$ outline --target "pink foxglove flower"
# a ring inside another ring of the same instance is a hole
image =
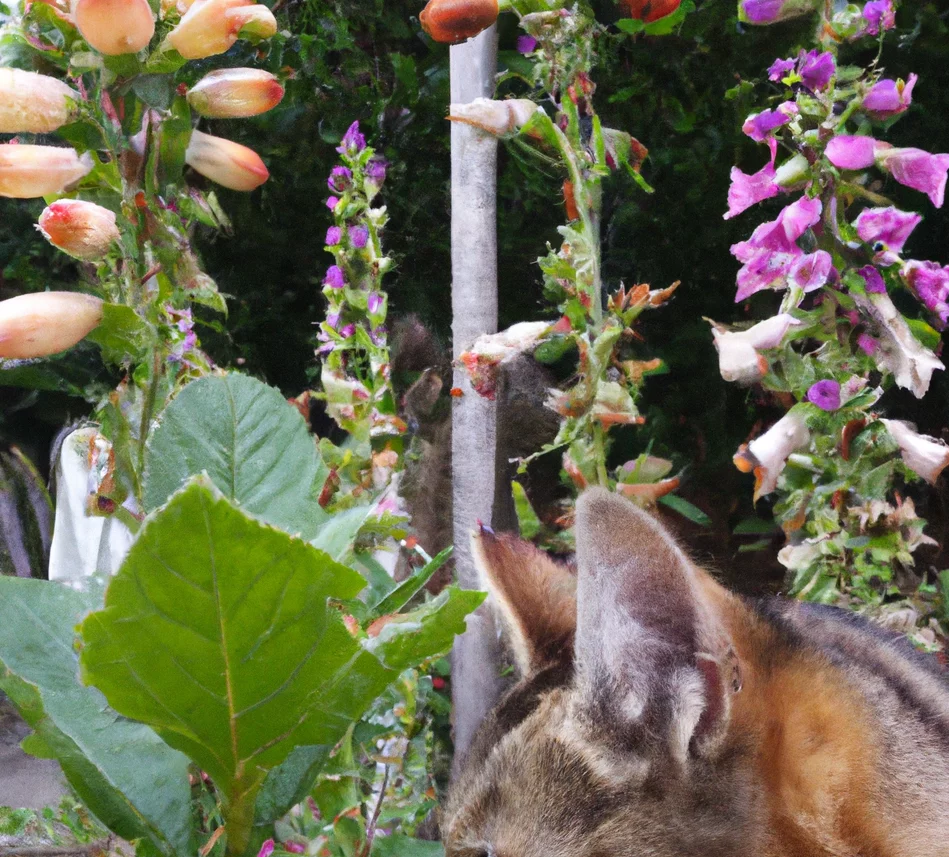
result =
[[[944,267],[934,262],[910,260],[902,267],[901,274],[907,285],[928,310],[939,318],[943,328],[949,320],[949,266]]]
[[[892,0],[871,0],[864,6],[862,14],[864,25],[856,36],[867,35],[879,35],[882,30],[892,29],[895,25],[895,9]]]
[[[757,142],[762,142],[776,129],[786,124],[799,113],[799,109],[795,102],[786,101],[773,110],[766,110],[759,113],[749,115],[742,127],[743,132],[753,140]]]
[[[833,268],[831,255],[827,251],[819,250],[813,253],[799,257],[792,263],[788,272],[788,281],[801,288],[805,293],[813,291],[825,285],[831,278]],[[838,274],[834,273],[835,279]]]
[[[757,292],[769,288],[785,288],[787,276],[794,262],[805,253],[795,243],[808,229],[819,221],[822,209],[821,199],[803,197],[785,208],[775,221],[767,222],[757,227],[748,241],[737,243],[731,247],[731,253],[744,264],[738,275],[736,301],[740,301]]]
[[[935,483],[941,473],[949,463],[949,446],[944,442],[936,438],[918,433],[912,424],[898,420],[880,419],[887,430],[899,446],[902,458],[905,465],[931,484]]]
[[[918,78],[917,74],[910,74],[907,81],[888,79],[883,79],[874,84],[864,97],[862,104],[864,110],[874,118],[880,120],[889,118],[905,112],[912,103],[912,93]]]
[[[810,435],[805,422],[804,412],[798,408],[794,408],[766,432],[748,444],[742,445],[733,460],[737,468],[743,472],[753,472],[755,476],[754,501],[775,490],[779,476],[783,470],[788,457],[794,452],[809,443]]]
[[[818,92],[826,87],[836,72],[836,64],[832,53],[813,50],[808,52],[802,52],[798,60],[798,72],[804,85],[813,92]]]
[[[865,291],[870,294],[886,294],[887,291],[884,279],[877,269],[873,266],[869,265],[859,269],[856,273],[865,280]]]
[[[769,163],[756,173],[751,175],[746,174],[736,167],[731,168],[731,183],[728,193],[728,210],[724,216],[726,220],[739,214],[751,206],[763,200],[777,196],[781,189],[775,182],[775,168]]]
[[[739,20],[746,23],[764,25],[773,23],[813,12],[817,5],[817,0],[741,0],[739,7]]]
[[[825,150],[825,155],[832,164],[840,169],[853,170],[864,169],[873,165],[876,157],[876,153],[880,143],[871,137],[863,136],[841,135],[833,138],[829,141]]]
[[[778,81],[785,77],[795,68],[796,64],[795,60],[789,58],[783,59],[780,58],[775,60],[768,70],[769,76],[769,80],[774,81]]]
[[[882,145],[878,148],[876,160],[878,166],[887,171],[900,183],[927,194],[935,207],[941,208],[944,202],[945,190],[949,168],[949,154],[932,154],[916,148],[896,148]]]
[[[854,224],[861,240],[872,246],[875,253],[874,262],[886,266],[896,263],[899,259],[906,241],[923,218],[918,214],[901,211],[892,206],[888,207],[868,208],[861,212]]]
[[[335,150],[341,154],[347,154],[351,156],[362,152],[366,146],[366,141],[365,136],[360,132],[359,125],[359,121],[353,122],[344,135],[339,146]]]

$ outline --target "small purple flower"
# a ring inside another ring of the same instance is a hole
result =
[[[525,55],[535,52],[537,45],[537,39],[525,34],[518,37],[516,41],[516,50],[520,53]]]
[[[912,93],[919,76],[915,74],[910,74],[907,81],[888,79],[883,79],[874,84],[863,99],[862,105],[865,111],[872,117],[879,120],[887,119],[905,112],[912,103]]]
[[[360,225],[349,227],[349,238],[350,242],[354,248],[359,249],[364,248],[368,242],[369,232],[367,227]]]
[[[372,158],[368,163],[365,170],[366,179],[378,189],[385,181],[387,168],[388,164],[383,158]]]
[[[336,265],[330,266],[324,279],[323,284],[334,289],[341,289],[346,286],[344,274],[340,267]]]
[[[864,209],[857,218],[854,225],[861,240],[873,246],[875,254],[874,261],[885,266],[898,262],[904,245],[909,236],[922,219],[919,214],[900,211],[893,206],[886,207]]]
[[[780,80],[787,76],[794,68],[796,64],[795,60],[791,59],[779,59],[775,60],[768,70],[769,80],[774,81]]]
[[[335,246],[339,244],[341,240],[341,230],[338,226],[333,226],[328,228],[326,235],[325,244],[328,246]]]
[[[332,168],[327,184],[330,190],[337,193],[344,193],[352,187],[352,172],[349,168],[342,166],[336,166]]]
[[[355,330],[355,325],[351,323],[344,326],[339,332],[340,338],[346,339],[350,337],[354,334]]]
[[[325,322],[327,326],[334,330],[337,330],[342,315],[338,312],[334,312],[327,315]]]
[[[383,324],[370,330],[370,339],[376,346],[381,347],[386,344],[386,339],[387,329]]]
[[[949,171],[949,154],[932,154],[916,148],[896,148],[882,143],[877,150],[877,165],[888,172],[900,183],[927,194],[935,207],[941,208],[944,202],[946,184]]]
[[[813,253],[799,257],[792,264],[789,270],[788,279],[807,293],[815,290],[826,284],[830,278],[832,269],[832,258],[828,252],[823,250],[819,250]]]
[[[820,52],[815,49],[808,52],[801,52],[798,62],[798,71],[804,85],[813,92],[818,92],[826,87],[836,72],[836,65],[833,54],[829,52]]]
[[[316,349],[317,356],[324,357],[331,353],[335,350],[335,343],[328,341]],[[318,339],[323,339],[323,336],[318,336]]]
[[[774,110],[766,110],[759,113],[749,115],[742,127],[743,132],[753,140],[757,142],[767,142],[771,151],[771,159],[773,164],[776,155],[777,143],[772,132],[786,124],[800,111],[795,103],[789,101],[781,104]]]
[[[757,173],[750,175],[744,173],[736,167],[731,168],[731,183],[728,193],[728,210],[724,216],[726,220],[739,214],[751,206],[761,201],[778,195],[780,189],[775,182],[775,170],[772,164],[768,163]]]
[[[833,411],[838,409],[841,404],[841,388],[839,382],[828,379],[819,381],[812,385],[809,389],[806,395],[808,401],[825,411]]]
[[[360,133],[359,126],[359,122],[355,121],[350,126],[342,138],[340,146],[336,148],[337,153],[352,155],[357,154],[365,149],[366,141],[364,135]]]
[[[892,0],[870,0],[864,7],[862,13],[865,25],[857,35],[878,35],[883,30],[892,29],[895,25],[895,10]]]
[[[825,155],[833,165],[841,169],[854,170],[867,168],[873,164],[878,150],[882,144],[870,137],[862,136],[841,135],[833,138],[829,141],[825,150]]]
[[[865,280],[865,289],[867,293],[886,294],[886,287],[884,279],[876,267],[868,265],[855,272]]]
[[[906,263],[901,272],[903,279],[912,291],[928,310],[938,316],[943,326],[949,319],[949,266],[943,267],[934,262],[911,260]]]
[[[336,206],[339,202],[339,199],[335,196],[330,196],[326,201],[326,206],[331,210],[329,211],[334,211]]]
[[[383,304],[383,295],[378,292],[370,292],[367,299],[367,310],[370,315],[376,315]]]
[[[275,843],[272,838],[266,840],[262,845],[258,853],[257,857],[270,857],[275,848]]]
[[[878,345],[877,341],[872,337],[865,333],[858,335],[857,342],[858,347],[867,355],[872,356],[876,352]]]
[[[811,12],[815,7],[815,0],[741,0],[739,7],[739,20],[753,24],[769,24]]]

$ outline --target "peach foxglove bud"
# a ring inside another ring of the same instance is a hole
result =
[[[85,261],[97,260],[106,255],[112,243],[120,238],[115,213],[97,204],[83,200],[63,199],[49,205],[40,216],[37,229],[55,246],[72,256]]]
[[[211,118],[238,118],[254,116],[269,111],[280,102],[284,94],[284,89],[272,74],[263,70],[246,68],[216,70],[205,76],[188,92],[187,99],[192,108],[200,115]]]
[[[775,490],[779,476],[791,454],[808,443],[810,439],[803,412],[797,409],[793,409],[763,434],[748,444],[743,444],[733,459],[736,467],[743,472],[753,472],[755,476],[754,500]]]
[[[89,295],[69,292],[45,292],[22,295],[0,302],[0,357],[18,359],[36,358],[58,353],[73,346],[87,335],[99,324],[102,314],[102,300]]]
[[[918,433],[910,423],[897,420],[881,419],[887,430],[899,446],[902,458],[907,467],[933,485],[942,471],[949,463],[949,446],[944,442],[936,438]]]
[[[241,7],[228,10],[224,15],[240,38],[247,38],[257,40],[270,39],[277,31],[277,24],[274,15],[267,6],[260,4]]]
[[[251,0],[195,0],[176,26],[169,34],[167,38],[168,43],[186,59],[200,59],[226,52],[237,40],[241,24],[226,17],[227,11],[240,7],[252,6]]]
[[[448,120],[472,125],[487,133],[500,136],[514,133],[527,123],[538,109],[542,109],[534,102],[528,99],[494,100],[480,97],[467,104],[451,104]]]
[[[79,100],[78,94],[61,80],[32,72],[9,68],[0,68],[0,133],[50,133],[69,121],[72,111],[69,100]]]
[[[91,171],[93,164],[91,156],[87,153],[80,155],[72,148],[7,143],[0,145],[0,196],[16,198],[33,198],[61,192]]]
[[[185,156],[186,163],[202,175],[223,186],[234,190],[251,191],[265,182],[269,177],[269,172],[260,157],[251,149],[235,142],[207,134],[196,130],[192,134]]]
[[[436,42],[453,44],[462,42],[475,36],[496,22],[499,12],[498,0],[430,0],[418,17],[424,31]]]
[[[135,53],[148,46],[154,34],[155,19],[147,0],[73,0],[73,14],[79,31],[91,47],[103,54],[116,55]]]

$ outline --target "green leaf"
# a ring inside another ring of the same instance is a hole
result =
[[[710,527],[712,522],[706,513],[691,503],[676,495],[669,494],[659,498],[659,502],[667,506],[680,514],[684,517],[703,527]]]
[[[80,684],[74,627],[81,616],[96,604],[97,598],[56,583],[0,577],[0,688],[11,697],[36,733],[28,746],[58,759],[71,786],[102,822],[127,840],[148,836],[164,855],[195,853],[191,833],[190,794],[186,757],[168,747],[149,727],[121,718],[107,706],[100,692]]]
[[[915,338],[928,349],[933,350],[939,346],[942,338],[941,334],[923,320],[906,318],[906,323]]]
[[[372,857],[444,857],[444,847],[441,843],[419,840],[397,833],[386,836],[377,835],[374,839],[371,853]]]
[[[741,520],[733,529],[733,535],[763,535],[775,533],[779,528],[777,524],[774,520],[767,520],[754,517],[749,517]]]
[[[351,557],[355,540],[361,528],[369,516],[373,514],[373,505],[364,505],[334,512],[320,527],[315,537],[309,541],[312,546],[327,553],[336,561],[345,562]]]
[[[177,493],[162,510],[147,519],[120,570],[109,584],[103,609],[88,616],[81,627],[85,645],[80,659],[84,677],[100,688],[117,711],[153,726],[170,745],[187,753],[212,778],[223,797],[229,853],[242,853],[250,841],[255,799],[268,770],[282,763],[297,745],[333,745],[395,676],[349,634],[338,612],[328,606],[328,599],[352,599],[364,585],[361,576],[301,541],[250,518],[224,498],[206,478],[199,478]]]
[[[406,605],[425,585],[437,570],[442,567],[452,554],[454,546],[449,546],[440,552],[421,568],[417,570],[396,588],[373,606],[372,611],[378,617],[396,612]]]
[[[167,110],[171,105],[174,94],[173,79],[165,74],[141,74],[135,78],[132,84],[132,90],[147,106],[161,110]]]
[[[130,306],[106,303],[103,307],[102,322],[86,337],[100,346],[104,361],[117,365],[126,365],[140,362],[152,348],[156,340],[156,331],[146,322]]]
[[[646,25],[644,29],[645,34],[650,36],[665,35],[672,33],[675,29],[679,27],[687,15],[695,11],[696,7],[693,0],[683,0],[678,9],[668,15]]]
[[[253,378],[233,373],[221,376],[209,376],[190,383],[167,406],[149,436],[146,449],[144,503],[147,512],[157,508],[190,477],[205,471],[220,491],[247,512],[304,539],[313,539],[328,516],[318,503],[318,494],[328,472],[300,413],[285,400],[279,391]]]
[[[542,530],[542,523],[533,508],[522,484],[514,479],[511,485],[519,531],[522,538],[529,540],[535,537]]]

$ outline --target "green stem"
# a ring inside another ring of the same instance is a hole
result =
[[[139,477],[136,478],[136,484],[140,490],[141,482],[140,477],[144,472],[144,462],[146,442],[151,421],[154,412],[160,375],[164,358],[161,348],[156,348],[153,353],[152,373],[148,383],[145,400],[143,404],[139,429],[138,446],[138,471]],[[136,498],[141,501],[141,497]]]
[[[606,453],[605,430],[602,424],[597,421],[594,424],[594,435],[593,437],[596,460],[596,464],[598,484],[607,488],[609,481],[606,466]]]

